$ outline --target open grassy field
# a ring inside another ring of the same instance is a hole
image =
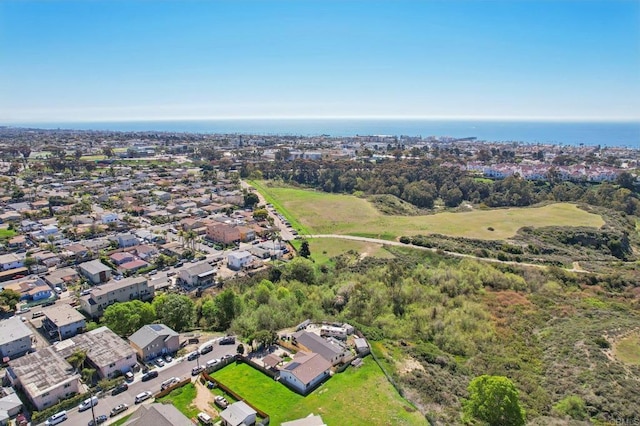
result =
[[[501,240],[513,237],[519,228],[526,226],[540,227],[545,226],[580,226],[599,227],[604,224],[602,217],[582,210],[575,205],[567,203],[558,203],[536,208],[516,208],[485,210],[478,210],[457,213],[449,212],[420,216],[401,216],[383,215],[367,200],[348,195],[332,194],[316,191],[268,186],[261,183],[257,188],[301,233],[316,234],[347,234],[392,240],[402,235],[412,235],[436,233],[453,236],[489,240]]]
[[[1,228],[0,231],[0,240],[8,239],[11,238],[17,234],[17,232],[16,231],[11,229]]]
[[[350,425],[373,424],[406,425],[427,425],[426,419],[405,401],[400,396],[388,382],[378,367],[371,358],[367,358],[360,369],[349,368],[343,373],[334,376],[305,398],[297,394],[244,363],[232,364],[213,374],[214,377],[231,388],[253,404],[270,415],[272,424],[276,425],[282,422],[304,417],[311,413],[320,414],[327,425]]]
[[[619,341],[614,347],[614,351],[616,358],[625,363],[630,364],[636,365],[640,365],[640,333],[634,333]]]
[[[351,250],[355,251],[364,257],[389,258],[394,258],[393,254],[383,248],[381,244],[330,238],[321,238],[319,239],[308,239],[312,259],[318,264],[324,264],[329,262],[330,258],[343,254]],[[301,240],[296,240],[291,242],[299,251]]]
[[[196,397],[197,391],[193,382],[186,385],[178,388],[167,395],[159,399],[158,402],[166,403],[170,403],[176,407],[179,411],[189,418],[195,418],[200,410],[192,403]]]

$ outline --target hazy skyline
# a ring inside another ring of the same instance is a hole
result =
[[[0,122],[143,120],[255,117],[368,117],[509,119],[640,120],[640,1],[333,1],[136,1],[4,1],[0,2]]]

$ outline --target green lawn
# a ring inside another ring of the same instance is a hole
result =
[[[344,373],[335,375],[312,393],[304,398],[244,363],[232,364],[213,374],[214,377],[232,389],[254,405],[270,415],[272,424],[277,425],[283,422],[307,416],[311,413],[320,414],[327,425],[340,425],[344,426],[368,424],[379,425],[427,425],[426,419],[403,399],[388,382],[372,358],[366,358],[363,366],[359,369],[348,368]]]
[[[0,240],[8,239],[11,238],[17,234],[18,233],[14,230],[6,229],[2,228],[4,229],[0,229]]]
[[[485,210],[476,210],[468,212],[444,212],[432,215],[414,216],[403,216],[383,215],[367,200],[352,196],[291,188],[271,187],[260,182],[255,186],[270,202],[294,224],[296,217],[300,224],[299,229],[308,234],[345,234],[387,239],[394,239],[398,236],[436,233],[446,235],[489,240],[501,240],[513,237],[522,226],[540,227],[545,226],[577,226],[600,227],[605,223],[600,216],[579,209],[576,205],[567,203],[557,203],[535,208],[516,208]]]
[[[640,333],[635,333],[623,339],[615,345],[615,354],[618,359],[627,364],[640,365]]]
[[[176,407],[179,411],[189,418],[195,418],[200,411],[193,405],[193,402],[196,397],[197,391],[193,382],[186,385],[176,389],[167,395],[157,400],[157,402],[170,403]]]

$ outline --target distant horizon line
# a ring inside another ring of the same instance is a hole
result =
[[[430,116],[409,115],[403,116],[379,115],[307,116],[213,116],[191,117],[154,117],[118,118],[67,119],[5,120],[0,121],[0,126],[10,127],[22,125],[45,124],[115,123],[152,122],[199,121],[241,121],[252,120],[271,121],[288,120],[292,121],[301,120],[329,120],[333,121],[350,120],[413,121],[461,121],[512,122],[564,122],[581,123],[585,122],[604,123],[635,123],[640,122],[640,117],[578,117],[574,116],[560,117],[538,116]]]

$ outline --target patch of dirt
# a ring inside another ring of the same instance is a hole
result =
[[[424,367],[415,359],[411,357],[407,357],[400,362],[398,362],[397,370],[400,375],[408,373],[415,370],[425,371]]]
[[[213,418],[219,417],[218,411],[213,407],[214,401],[214,396],[212,392],[204,385],[198,380],[196,380],[195,385],[197,393],[195,399],[193,403],[197,409],[208,414]]]

